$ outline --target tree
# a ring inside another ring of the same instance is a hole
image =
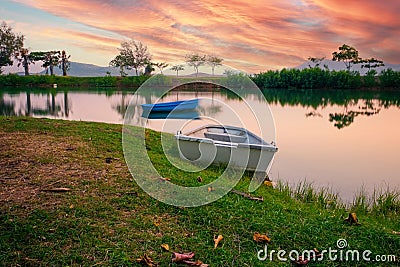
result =
[[[169,66],[169,64],[165,62],[161,62],[159,63],[155,63],[151,64],[159,68],[162,75],[163,73],[163,69]]]
[[[131,41],[126,41],[121,43],[121,48],[118,48],[120,54],[113,60],[117,60],[119,66],[128,69],[135,69],[136,75],[139,76],[139,70],[144,67],[151,62],[151,56],[148,51],[147,46],[143,45],[140,41],[129,40]]]
[[[49,51],[45,52],[41,52],[43,53],[43,63],[42,68],[43,66],[46,70],[46,74],[48,74],[48,70],[50,70],[50,75],[54,75],[54,66],[56,66],[59,64],[61,53],[60,51]]]
[[[363,59],[360,61],[361,65],[362,63],[361,68],[368,68],[368,72],[372,71],[370,70],[372,69],[383,66],[385,66],[385,65],[382,60],[379,60],[374,58],[370,58],[368,59]]]
[[[312,61],[310,62],[314,63],[314,66],[312,66],[309,64],[308,63],[309,68],[318,68],[320,64],[321,64],[324,59],[325,61],[325,57],[317,58],[318,57],[313,58],[315,57],[308,57],[308,61]]]
[[[177,78],[178,76],[179,71],[180,71],[184,70],[184,66],[182,65],[175,65],[173,66],[172,66],[171,70],[172,70],[177,72]]]
[[[356,64],[360,63],[361,59],[358,55],[359,52],[353,47],[349,46],[350,45],[343,44],[342,46],[338,48],[340,52],[334,52],[332,53],[333,57],[332,60],[335,61],[343,61],[345,64],[347,71],[350,71],[351,67],[351,64]]]
[[[196,77],[198,77],[198,68],[206,63],[206,56],[204,55],[200,55],[197,53],[193,53],[191,54],[187,54],[185,57],[186,61],[189,66],[193,66],[194,69],[196,73]]]
[[[35,64],[36,61],[42,61],[44,58],[44,52],[32,52],[25,48],[21,48],[20,51],[15,53],[15,58],[17,59],[18,63],[18,67],[22,65],[24,69],[25,76],[29,76],[29,65],[31,64]]]
[[[214,77],[214,71],[215,67],[223,65],[221,64],[223,60],[222,58],[218,58],[218,57],[214,55],[210,55],[208,56],[207,57],[207,64],[209,64],[211,66],[212,70],[212,74]]]
[[[15,58],[17,59],[18,63],[18,68],[21,64],[23,66],[24,70],[25,76],[28,76],[29,74],[29,65],[33,62],[30,57],[30,52],[29,50],[25,48],[21,48],[20,51],[15,53]]]
[[[67,76],[67,72],[70,68],[70,63],[69,58],[72,56],[66,54],[65,50],[64,49],[61,53],[61,57],[59,61],[59,66],[63,73],[63,76]]]
[[[145,68],[144,75],[147,76],[151,76],[151,72],[155,71],[154,70],[153,65],[152,63],[148,63]]]
[[[15,55],[16,52],[20,51],[23,45],[24,37],[25,36],[13,33],[12,28],[6,24],[7,23],[3,21],[0,26],[0,75],[2,72],[2,67],[10,65],[13,65],[13,59]]]
[[[110,61],[109,65],[112,67],[116,67],[120,69],[120,73],[121,77],[125,77],[127,74],[124,70],[126,65],[124,60],[122,56],[119,53],[114,59]]]

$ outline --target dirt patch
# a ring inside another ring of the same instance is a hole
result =
[[[10,208],[16,205],[29,209],[39,206],[43,208],[56,206],[64,201],[64,195],[69,194],[75,191],[80,191],[84,190],[81,185],[84,180],[100,179],[104,172],[95,168],[91,168],[84,159],[86,155],[81,151],[90,151],[89,145],[78,138],[68,137],[56,137],[46,134],[30,134],[22,132],[16,132],[10,133],[0,132],[0,205],[3,208]],[[44,190],[50,188],[69,188],[72,192],[61,193],[48,192]]]

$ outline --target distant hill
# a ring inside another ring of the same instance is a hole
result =
[[[118,68],[106,67],[99,66],[91,64],[81,63],[75,62],[71,62],[70,70],[68,72],[68,76],[87,77],[97,77],[106,76],[107,72],[110,72],[112,76],[119,76],[120,74]],[[24,75],[24,71],[22,66],[18,67],[16,61],[13,66],[3,67],[3,74],[14,73],[20,75]],[[41,67],[42,63],[36,62],[35,64],[31,64],[29,70],[30,68],[30,74],[45,74],[45,69]],[[54,75],[62,75],[62,71],[59,67],[54,67]],[[125,71],[130,75],[134,75],[133,71]]]
[[[110,72],[112,76],[119,76],[119,69],[110,67],[104,67],[91,64],[81,63],[75,62],[71,62],[70,70],[68,71],[68,75],[70,76],[83,77],[95,77],[106,76],[107,72]],[[54,74],[57,75],[62,75],[62,71],[60,68],[56,67],[55,69],[54,67]],[[45,74],[45,70],[41,70],[40,74]]]
[[[345,64],[341,60],[341,62],[329,60],[324,60],[320,63],[319,68],[324,69],[324,65],[328,66],[329,70],[335,70],[337,71],[342,70],[346,70]],[[396,71],[400,71],[400,64],[393,64],[385,63],[385,66],[376,68],[375,70],[379,73],[383,70],[386,69],[390,68]],[[351,65],[351,70],[357,71],[361,74],[365,74],[368,70],[365,68],[361,68],[361,64]],[[302,64],[294,68],[297,69],[302,69],[309,68],[309,64],[314,67],[314,63],[307,61]]]
[[[99,77],[106,76],[107,72],[110,72],[112,76],[120,76],[119,69],[117,68],[97,66],[97,65],[75,62],[71,62],[71,66],[68,72],[68,76],[87,77]],[[330,70],[345,70],[345,64],[342,62],[333,61],[329,60],[323,60],[319,66],[322,70],[326,64]],[[14,73],[20,75],[24,75],[24,71],[22,66],[18,67],[16,61],[13,66],[3,67],[3,74]],[[30,74],[45,74],[45,70],[40,66],[43,65],[39,62],[36,62],[36,64],[30,64]],[[378,73],[384,69],[391,68],[396,71],[400,71],[400,64],[385,64],[385,66],[377,68],[376,69]],[[309,63],[312,67],[315,65],[311,62],[307,61],[294,68],[299,69],[309,68]],[[358,71],[362,74],[366,73],[368,69],[361,69],[361,64],[351,66],[353,70]],[[184,77],[192,77],[196,75],[193,73],[189,74],[181,71],[179,76]],[[55,75],[62,75],[61,69],[55,66],[54,71]],[[175,75],[176,73],[169,70],[165,70],[165,74],[170,75]],[[135,75],[135,73],[132,69],[131,71],[124,71],[130,76]],[[198,77],[210,76],[208,74],[199,72]],[[216,74],[215,76],[221,76]]]

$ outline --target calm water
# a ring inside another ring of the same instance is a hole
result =
[[[348,201],[363,187],[370,192],[376,187],[400,188],[400,155],[400,93],[345,92],[276,91],[272,90],[265,93],[274,117],[276,128],[276,141],[279,148],[269,175],[274,180],[284,180],[293,183],[306,179],[318,186],[329,186],[335,191],[340,192],[341,197]],[[64,92],[50,93],[45,90],[34,90],[32,91],[8,91],[0,93],[0,114],[14,116],[26,115],[30,116],[113,123],[122,123],[127,106],[134,93],[130,92],[121,93],[116,91]],[[246,119],[243,124],[256,134],[258,130],[245,103],[234,96],[223,92],[173,92],[161,101],[167,101],[200,98],[199,114],[203,119],[193,121],[187,124],[188,120],[163,120],[157,119],[147,121],[141,117],[140,104],[147,103],[154,103],[159,97],[149,95],[134,97],[132,104],[137,106],[137,112],[132,115],[137,124],[157,130],[174,133],[182,127],[191,128],[207,122],[206,116],[225,123],[235,124],[234,112],[239,113]],[[245,100],[256,108],[260,101],[251,95],[247,95]],[[262,134],[267,141],[273,141],[275,134],[271,132]]]

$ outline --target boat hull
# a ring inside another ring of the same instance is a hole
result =
[[[178,101],[172,102],[168,102],[153,104],[143,104],[141,105],[144,113],[157,112],[167,112],[176,111],[193,110],[197,108],[199,101],[198,99],[193,99],[191,100]]]
[[[222,165],[227,165],[239,168],[243,168],[250,171],[265,175],[274,156],[278,148],[272,144],[267,143],[253,134],[242,128],[226,126],[218,126],[217,128],[221,128],[244,132],[239,135],[225,133],[225,137],[222,132],[212,132],[206,131],[203,133],[204,137],[199,134],[191,136],[191,133],[187,134],[178,134],[175,136],[178,141],[179,151],[181,158],[194,162],[205,162]],[[258,143],[248,142],[256,139]],[[208,128],[216,128],[215,126],[208,126]]]

